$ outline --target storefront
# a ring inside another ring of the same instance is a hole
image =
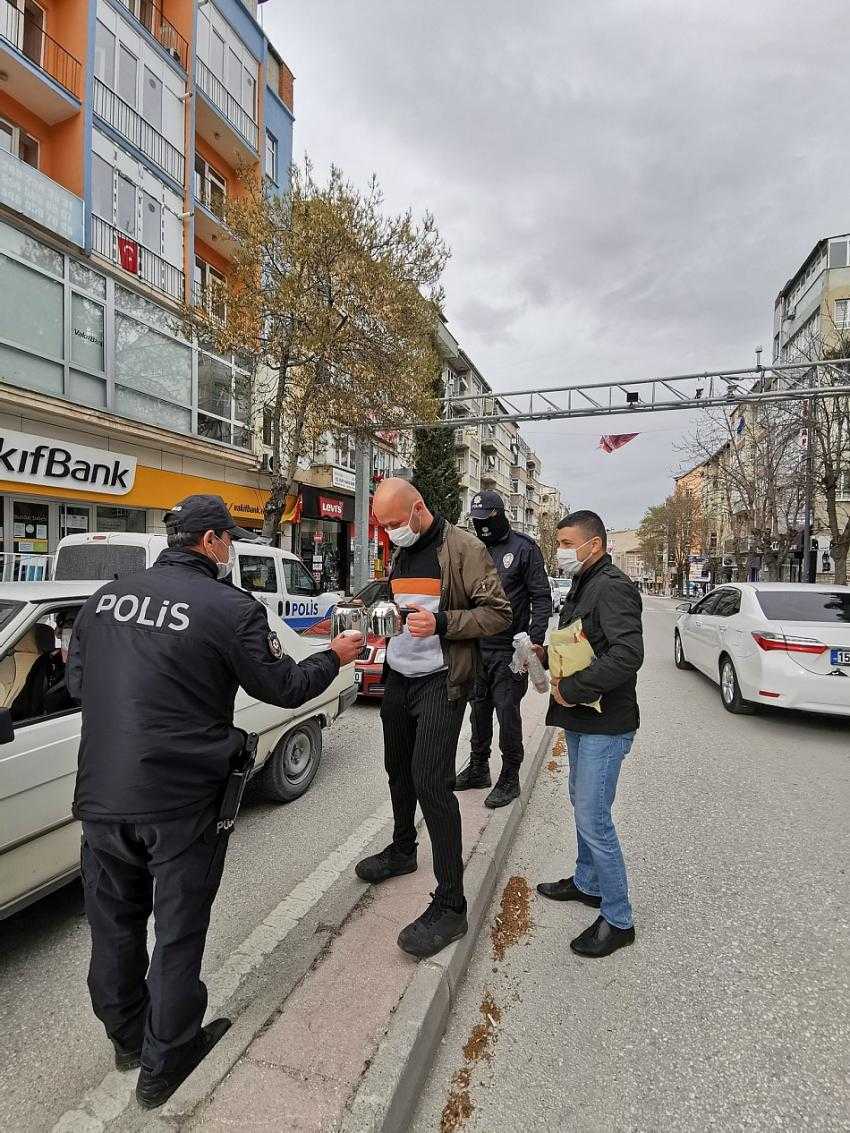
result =
[[[268,494],[259,487],[237,484],[143,465],[134,457],[109,448],[109,440],[104,438],[102,447],[85,446],[47,435],[0,429],[0,550],[3,556],[3,580],[36,580],[47,575],[48,558],[64,536],[95,531],[163,531],[162,514],[178,500],[192,493],[212,493],[221,495],[239,522],[248,529],[262,526],[263,506]]]
[[[300,521],[293,530],[293,551],[302,558],[323,590],[349,590],[351,578],[351,545],[354,515],[354,501],[352,496],[342,495],[329,490],[302,485],[300,496]]]

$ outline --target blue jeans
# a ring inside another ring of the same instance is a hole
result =
[[[633,923],[625,864],[620,844],[611,815],[620,768],[633,743],[634,732],[618,735],[583,734],[565,731],[569,760],[569,792],[575,818],[578,852],[574,878],[575,887],[590,895],[602,897],[601,914],[610,924],[620,928],[629,928]]]

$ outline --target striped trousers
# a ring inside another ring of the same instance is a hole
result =
[[[415,811],[418,800],[431,841],[434,870],[437,881],[435,898],[445,905],[459,908],[463,902],[462,832],[459,806],[454,792],[456,751],[466,706],[465,699],[448,701],[445,672],[418,678],[408,678],[388,669],[381,714],[384,738],[385,763],[394,813],[393,845],[401,854],[410,855],[416,850]]]

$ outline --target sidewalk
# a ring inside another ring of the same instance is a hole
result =
[[[418,963],[397,948],[398,931],[423,910],[435,885],[427,832],[422,828],[417,873],[377,887],[362,886],[360,899],[298,986],[270,1016],[243,1054],[203,1105],[186,1117],[171,1103],[145,1129],[241,1130],[324,1130],[337,1128],[348,1118],[361,1133],[365,1117],[351,1118],[352,1105],[367,1113],[371,1128],[385,1128],[383,1110],[397,1103],[396,1090],[377,1098],[366,1073],[401,1003],[422,1000],[422,976],[435,997],[459,979],[457,968],[465,966],[508,843],[521,815],[520,803],[493,813],[482,806],[484,791],[460,793],[470,926],[469,935],[430,961]],[[543,722],[547,700],[531,691],[523,704],[526,744],[525,776],[531,778],[552,744]],[[413,1091],[403,1101],[409,1110],[434,1048],[430,1048],[420,1076],[398,1075],[400,1089]],[[421,1038],[419,1026],[393,1055],[404,1060]],[[500,858],[484,850],[497,838]],[[369,1097],[358,1099],[358,1089],[365,1088]],[[420,1003],[427,1014],[431,1001]],[[498,754],[492,764],[498,770]]]

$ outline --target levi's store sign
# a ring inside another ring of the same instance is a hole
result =
[[[343,520],[344,516],[344,506],[342,500],[319,496],[318,500],[320,517],[330,519]]]
[[[136,458],[109,451],[94,449],[72,443],[0,429],[0,480],[16,482],[22,485],[35,485],[95,492],[110,495],[125,495],[133,489],[136,470]]]

